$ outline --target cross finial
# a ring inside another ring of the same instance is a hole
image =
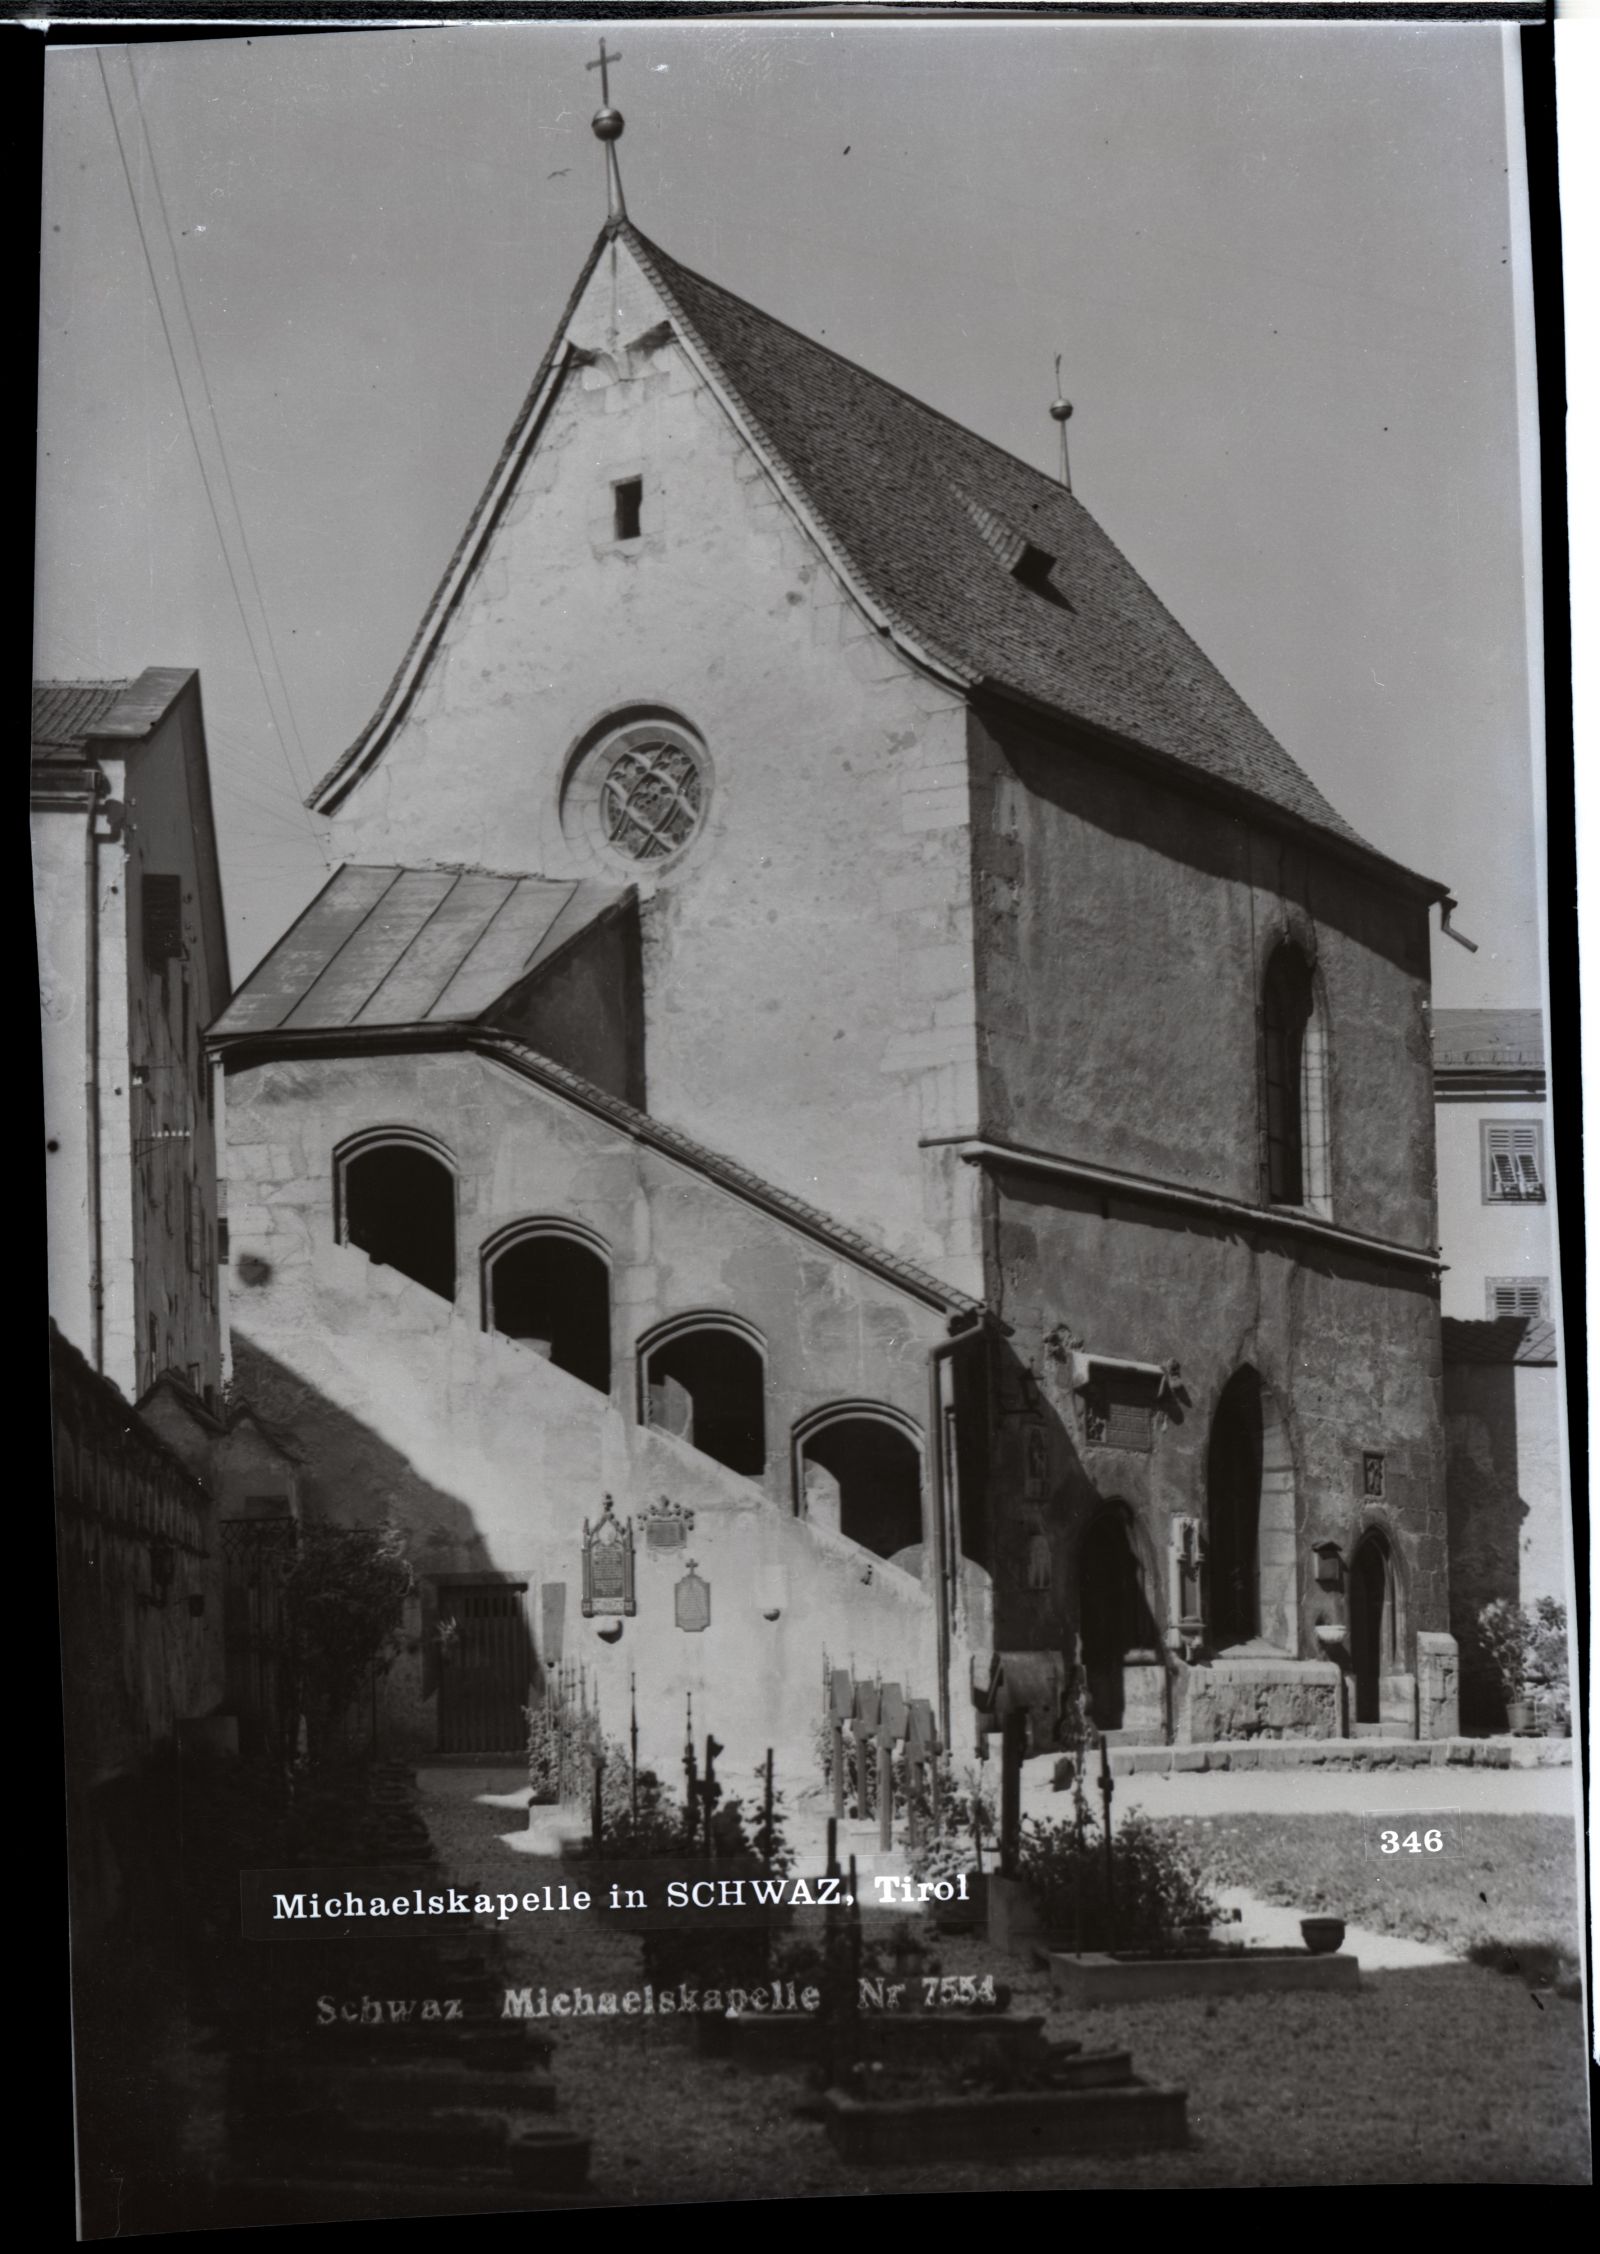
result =
[[[1055,367],[1057,395],[1049,410],[1060,431],[1061,453],[1061,481],[1068,492],[1072,491],[1066,425],[1073,413],[1073,406],[1061,394],[1061,369],[1062,355],[1055,356]]]
[[[586,64],[586,69],[591,70],[598,68],[602,74],[602,102],[609,106],[608,64],[621,61],[620,52],[608,55],[602,35],[598,57]]]
[[[609,216],[614,220],[624,219],[626,215],[615,144],[621,138],[625,122],[621,113],[611,107],[609,93],[609,66],[621,61],[620,51],[608,54],[603,35],[598,56],[585,64],[586,70],[599,70],[601,74],[602,104],[592,120],[592,131],[605,147]]]

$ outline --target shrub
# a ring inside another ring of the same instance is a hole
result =
[[[1030,1819],[1023,1822],[1018,1874],[1047,1931],[1076,1936],[1081,1927],[1083,1945],[1094,1949],[1159,1946],[1180,1926],[1209,1923],[1218,1913],[1205,1873],[1194,1853],[1168,1830],[1136,1812],[1124,1818],[1113,1834],[1114,1904],[1107,1904],[1103,1833],[1086,1807],[1079,1820],[1048,1822]]]
[[[287,1700],[304,1732],[309,1757],[320,1759],[336,1740],[339,1725],[370,1676],[386,1672],[400,1650],[404,1602],[415,1586],[403,1533],[395,1526],[351,1527],[302,1524],[281,1568]],[[297,1725],[289,1742],[300,1739]]]
[[[977,1869],[978,1857],[975,1832],[990,1840],[996,1835],[996,1816],[993,1804],[983,1792],[978,1777],[969,1770],[963,1790],[956,1792],[947,1787],[941,1795],[938,1824],[934,1829],[926,1803],[918,1803],[926,1824],[922,1836],[910,1859],[910,1876],[924,1882],[955,1881]]]
[[[1474,1628],[1478,1655],[1508,1701],[1536,1698],[1544,1703],[1548,1720],[1556,1727],[1569,1726],[1567,1615],[1565,1606],[1545,1596],[1530,1607],[1521,1607],[1501,1598],[1481,1608]]]

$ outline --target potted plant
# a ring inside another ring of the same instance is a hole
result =
[[[1507,1726],[1512,1734],[1539,1734],[1542,1717],[1559,1730],[1568,1712],[1567,1665],[1567,1619],[1565,1607],[1546,1596],[1527,1608],[1501,1598],[1482,1607],[1477,1619],[1477,1639],[1486,1667],[1497,1683],[1506,1706]]]

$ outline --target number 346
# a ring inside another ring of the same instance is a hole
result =
[[[1394,1828],[1380,1831],[1380,1850],[1385,1854],[1394,1854],[1403,1850],[1413,1853],[1441,1853],[1444,1844],[1442,1830],[1435,1828],[1420,1833],[1414,1829],[1403,1837]]]

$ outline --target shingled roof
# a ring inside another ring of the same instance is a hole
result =
[[[32,693],[31,760],[67,764],[81,759],[87,740],[129,687],[127,680],[35,681]]]
[[[596,243],[496,470],[378,716],[312,795],[317,804],[375,742],[416,653],[432,639],[458,588],[457,566],[477,541],[508,461],[523,442],[564,343],[566,327],[607,238],[624,241],[663,298],[677,327],[870,600],[907,639],[971,690],[1006,693],[1247,796],[1409,876],[1349,826],[1187,635],[1080,502],[1057,481],[681,264],[626,221],[608,226]]]
[[[1441,1324],[1443,1360],[1447,1366],[1475,1365],[1492,1366],[1555,1366],[1559,1359],[1555,1328],[1549,1319],[1516,1316],[1482,1320],[1443,1318]]]
[[[932,654],[979,683],[1013,691],[1090,726],[1172,757],[1352,842],[1364,845],[1174,620],[1084,507],[1061,483],[678,263],[630,226],[624,231],[642,264],[883,609]],[[1029,587],[1007,558],[1042,551],[1054,600]]]

